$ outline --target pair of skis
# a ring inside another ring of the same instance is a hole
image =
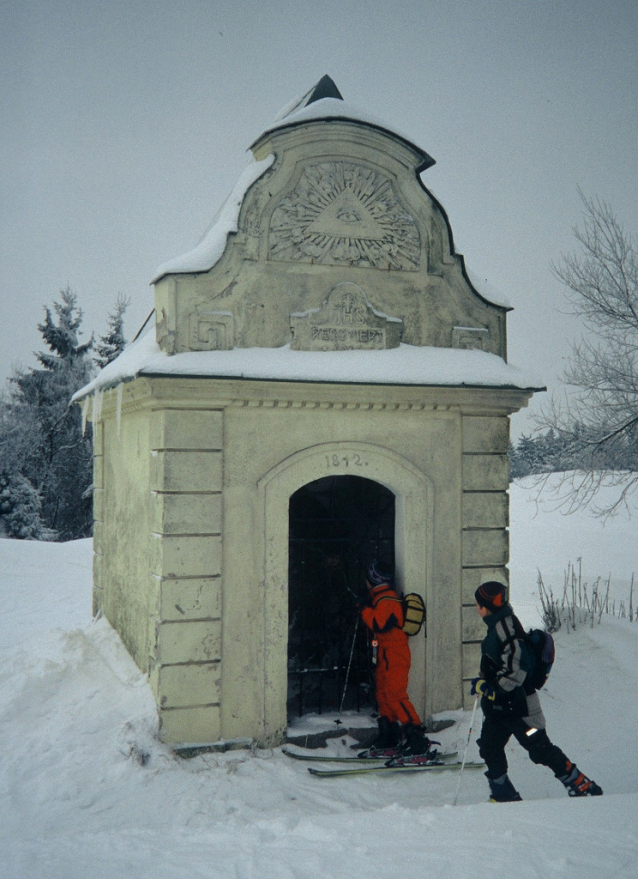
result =
[[[391,759],[383,758],[333,757],[334,756],[301,754],[284,748],[283,753],[287,756],[297,760],[313,762],[340,763],[349,763],[349,767],[329,768],[324,769],[313,767],[307,767],[311,775],[318,777],[338,777],[376,773],[393,773],[455,770],[461,769],[461,761],[448,762],[449,758],[456,756],[458,752],[452,752],[440,754],[432,761],[421,764],[417,763],[393,764]],[[484,763],[469,763],[465,762],[465,769],[484,768]]]

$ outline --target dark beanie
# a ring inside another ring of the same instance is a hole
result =
[[[383,584],[390,584],[392,580],[392,572],[381,562],[377,561],[373,561],[370,565],[367,571],[367,581],[373,586],[377,586]]]
[[[475,593],[475,598],[477,603],[491,612],[497,611],[506,604],[506,588],[502,583],[495,581],[489,581],[479,586]]]

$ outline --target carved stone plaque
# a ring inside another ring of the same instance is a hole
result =
[[[391,181],[379,172],[351,162],[324,162],[306,166],[294,190],[283,198],[272,214],[269,237],[269,259],[333,265],[352,265],[388,270],[413,271],[418,269],[420,258],[420,236],[415,220],[400,204]]]
[[[234,324],[232,314],[226,312],[204,311],[197,311],[190,314],[190,348],[195,351],[216,350],[227,350],[233,347],[234,339]]]
[[[489,330],[484,327],[464,327],[456,326],[453,330],[452,348],[486,350],[486,344],[489,338]]]
[[[330,351],[355,349],[374,350],[399,347],[403,322],[396,318],[392,318],[375,311],[361,288],[349,282],[335,286],[321,307],[304,313],[291,315],[291,328],[293,336],[291,347],[296,350]]]

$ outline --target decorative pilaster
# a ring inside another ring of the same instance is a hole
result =
[[[149,663],[150,681],[159,707],[161,739],[170,742],[214,742],[220,738],[222,595],[222,412],[168,409],[151,415],[151,574],[157,583],[155,612],[150,624],[154,627]]]

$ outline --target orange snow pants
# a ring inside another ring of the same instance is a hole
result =
[[[410,649],[406,638],[404,642],[398,642],[394,641],[385,645],[379,644],[375,677],[376,698],[380,715],[393,722],[399,722],[404,725],[410,723],[419,726],[421,722],[418,714],[407,694],[408,677],[411,663]]]

